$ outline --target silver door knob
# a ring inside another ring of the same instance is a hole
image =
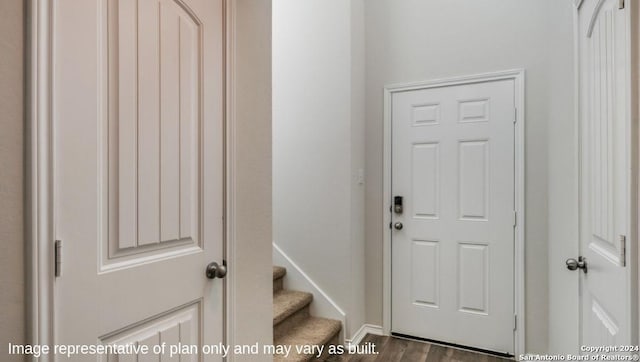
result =
[[[397,222],[394,224],[394,228],[397,230],[402,230],[403,228],[403,224],[401,222]]]
[[[205,275],[206,273],[207,278],[212,279],[219,278],[223,278],[225,277],[227,273],[227,269],[225,265],[220,265],[216,262],[211,262],[211,263],[207,265]]]
[[[568,269],[573,271],[578,269],[582,269],[585,274],[587,273],[588,269],[587,265],[586,258],[585,258],[581,256],[577,260],[572,258],[567,259],[566,261],[566,265]]]

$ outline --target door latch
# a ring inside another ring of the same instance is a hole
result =
[[[62,254],[61,256],[62,248],[62,241],[60,240],[55,240],[54,245],[54,273],[55,277],[59,277],[61,276],[62,268]]]
[[[627,249],[626,244],[626,237],[625,235],[621,235],[619,236],[620,246],[620,266],[625,267],[626,265],[626,253]]]

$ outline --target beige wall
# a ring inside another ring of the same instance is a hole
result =
[[[21,357],[8,358],[7,343],[24,343],[25,328],[24,317],[24,273],[23,262],[24,254],[23,223],[23,124],[23,15],[24,7],[23,0],[1,0],[0,5],[0,211],[0,361],[19,361]]]
[[[511,0],[367,0],[366,5],[366,164],[367,174],[366,197],[366,321],[375,324],[382,324],[382,233],[383,87],[388,84],[426,80],[519,68],[526,69],[526,314],[527,352],[544,352],[548,350],[550,303],[549,295],[550,277],[556,287],[572,284],[560,261],[567,257],[576,241],[575,163],[573,117],[573,44],[572,6],[570,1],[544,0],[515,1]],[[554,311],[554,316],[573,312],[565,305]]]
[[[235,0],[237,8],[236,38],[237,42],[236,54],[237,64],[235,83],[236,107],[235,161],[232,166],[236,171],[234,186],[236,196],[234,213],[236,225],[235,246],[236,260],[230,270],[236,286],[233,308],[236,320],[233,344],[273,344],[272,330],[272,261],[271,157],[271,0]],[[264,356],[237,356],[235,360],[264,360]]]

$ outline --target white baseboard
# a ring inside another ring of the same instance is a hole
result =
[[[274,242],[273,245],[273,264],[287,268],[287,273],[284,279],[284,288],[308,292],[313,294],[313,301],[310,306],[310,311],[311,315],[321,317],[338,320],[342,322],[342,329],[339,337],[341,341],[345,341],[345,336],[344,331],[346,327],[346,314],[318,285]]]
[[[363,324],[353,336],[350,340],[348,339],[345,341],[348,348],[353,348],[358,345],[367,334],[380,335],[384,335],[384,332],[382,326],[367,324]]]

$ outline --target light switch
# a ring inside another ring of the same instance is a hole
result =
[[[360,185],[364,185],[365,181],[365,178],[364,169],[361,168],[357,170],[357,184]]]

